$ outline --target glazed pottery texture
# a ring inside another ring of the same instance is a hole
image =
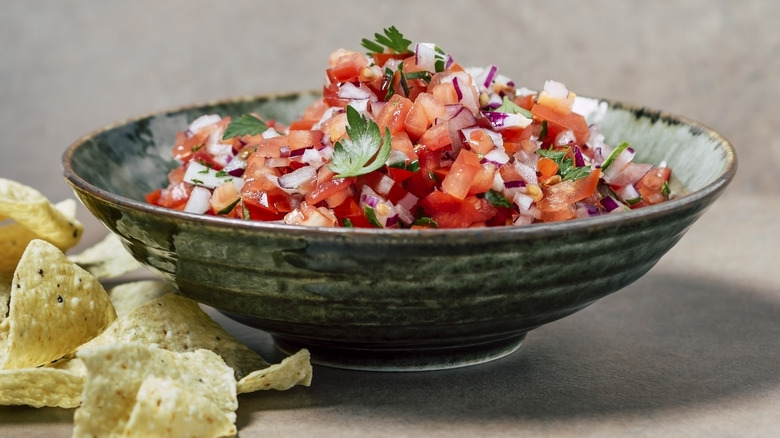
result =
[[[650,270],[729,184],[736,170],[736,156],[730,144],[716,133],[693,122],[659,112],[602,100],[605,112],[598,123],[609,142],[631,141],[639,162],[666,163],[672,168],[674,199],[666,203],[642,209],[586,219],[518,227],[436,230],[313,228],[189,214],[145,204],[145,194],[165,184],[167,172],[176,165],[170,154],[175,133],[202,114],[239,115],[252,111],[285,122],[293,119],[318,96],[313,92],[222,101],[144,116],[95,131],[72,145],[63,156],[64,176],[88,209],[113,232],[119,235],[135,258],[178,287],[182,294],[218,309],[237,320],[272,333],[281,350],[310,349],[314,363],[351,368],[382,370],[418,370],[470,365],[500,357],[517,349],[528,331],[582,309],[602,297],[628,285]]]

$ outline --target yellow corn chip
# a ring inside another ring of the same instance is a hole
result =
[[[70,260],[89,272],[98,279],[114,278],[140,269],[142,266],[130,253],[122,244],[120,239],[114,233],[109,233],[98,243],[77,254],[69,255]]]
[[[310,354],[308,350],[302,349],[297,353],[282,360],[281,363],[272,365],[266,368],[255,371],[245,376],[237,382],[237,391],[239,394],[253,392],[260,390],[287,390],[297,385],[308,386],[311,384],[312,376],[312,367],[310,361]]]
[[[139,280],[117,285],[108,290],[109,297],[116,311],[118,317],[122,317],[137,307],[147,302],[165,295],[169,293],[178,293],[177,289],[171,284],[163,281],[155,280]]]
[[[200,350],[182,353],[165,350],[136,343],[121,343],[80,350],[77,354],[87,368],[87,375],[82,396],[82,404],[74,414],[74,437],[116,436],[124,431],[131,418],[139,390],[146,379],[152,377],[175,380],[178,384],[211,401],[227,418],[230,424],[234,424],[238,404],[233,370],[216,354],[207,350]]]
[[[136,395],[136,402],[131,412],[122,436],[143,438],[156,437],[215,437],[232,436],[236,434],[236,427],[219,407],[207,397],[192,391],[173,380],[149,376],[145,379]]]
[[[84,382],[84,376],[70,370],[57,368],[41,367],[9,370],[0,370],[0,405],[27,405],[38,408],[47,406],[48,407],[75,408],[79,406]]]
[[[0,369],[17,369],[45,365],[75,351],[77,347],[100,333],[117,317],[106,292],[98,281],[88,273],[74,264],[58,249],[50,243],[37,239],[30,242],[21,259],[13,276],[7,317],[0,322]]]
[[[0,273],[0,321],[2,321],[8,313],[9,308],[8,307],[10,299],[11,285],[11,280],[12,276],[7,274]],[[2,334],[0,334],[0,339],[2,339]],[[2,345],[2,340],[0,340],[0,345]]]
[[[41,218],[35,216],[26,221],[19,220],[20,211],[13,211],[15,204],[8,203],[7,196],[3,195],[3,182],[8,180],[0,179],[0,220],[5,219],[0,226],[0,273],[12,273],[21,257],[29,242],[36,238],[50,241],[63,251],[75,245],[81,237],[83,226],[75,219],[76,213],[76,202],[71,199],[60,202],[53,206],[40,196],[34,196],[37,200],[35,204],[39,210],[43,211]],[[34,211],[30,212],[24,209],[21,214],[38,214]],[[58,234],[71,236],[63,239],[57,236]],[[46,220],[54,221],[47,226]],[[54,227],[53,230],[46,231],[45,229]],[[12,217],[9,213],[16,213]]]
[[[148,345],[157,345],[163,349],[180,352],[202,349],[210,350],[221,356],[229,366],[235,370],[237,380],[251,372],[270,365],[262,357],[228,333],[201,309],[195,301],[178,294],[167,294],[139,306],[110,325],[103,333],[84,345],[79,350],[92,348],[97,346],[125,342],[137,342]]]

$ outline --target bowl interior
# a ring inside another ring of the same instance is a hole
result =
[[[165,185],[168,171],[178,165],[170,154],[176,132],[183,130],[191,121],[204,114],[217,114],[236,117],[249,112],[255,112],[265,118],[288,122],[297,118],[308,105],[320,96],[315,91],[281,95],[263,96],[212,102],[139,117],[100,129],[78,141],[66,152],[64,163],[66,178],[103,195],[116,195],[127,200],[143,201],[146,194]],[[736,169],[736,157],[729,143],[713,131],[694,122],[661,112],[601,99],[603,112],[594,116],[609,145],[627,140],[637,149],[637,162],[666,163],[673,169],[670,184],[677,198],[706,188],[715,189],[729,182]]]

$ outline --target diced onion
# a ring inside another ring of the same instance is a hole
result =
[[[185,212],[200,214],[206,213],[210,208],[211,191],[203,187],[195,186],[191,192],[190,196],[184,209]]]
[[[290,189],[294,189],[299,187],[305,183],[314,180],[316,177],[316,170],[310,166],[305,166],[281,176],[278,178],[278,182],[281,188]]]

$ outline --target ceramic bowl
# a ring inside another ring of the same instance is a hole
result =
[[[499,358],[516,350],[530,330],[575,312],[632,283],[653,267],[729,184],[736,171],[736,155],[730,143],[716,133],[696,123],[658,111],[603,100],[599,124],[609,142],[628,141],[638,149],[637,161],[657,163],[665,160],[673,170],[672,188],[677,198],[662,204],[627,212],[565,222],[515,227],[424,230],[316,228],[193,215],[146,204],[143,195],[166,184],[166,173],[176,165],[170,154],[175,134],[201,114],[240,115],[250,111],[283,121],[293,120],[318,94],[309,92],[218,101],[143,116],[97,130],[74,143],[64,153],[62,164],[65,178],[88,209],[122,240],[133,256],[157,274],[175,284],[182,293],[239,321],[270,333],[281,351],[292,352],[303,346],[311,351],[313,362],[338,367],[374,370],[421,370],[465,366]]]

